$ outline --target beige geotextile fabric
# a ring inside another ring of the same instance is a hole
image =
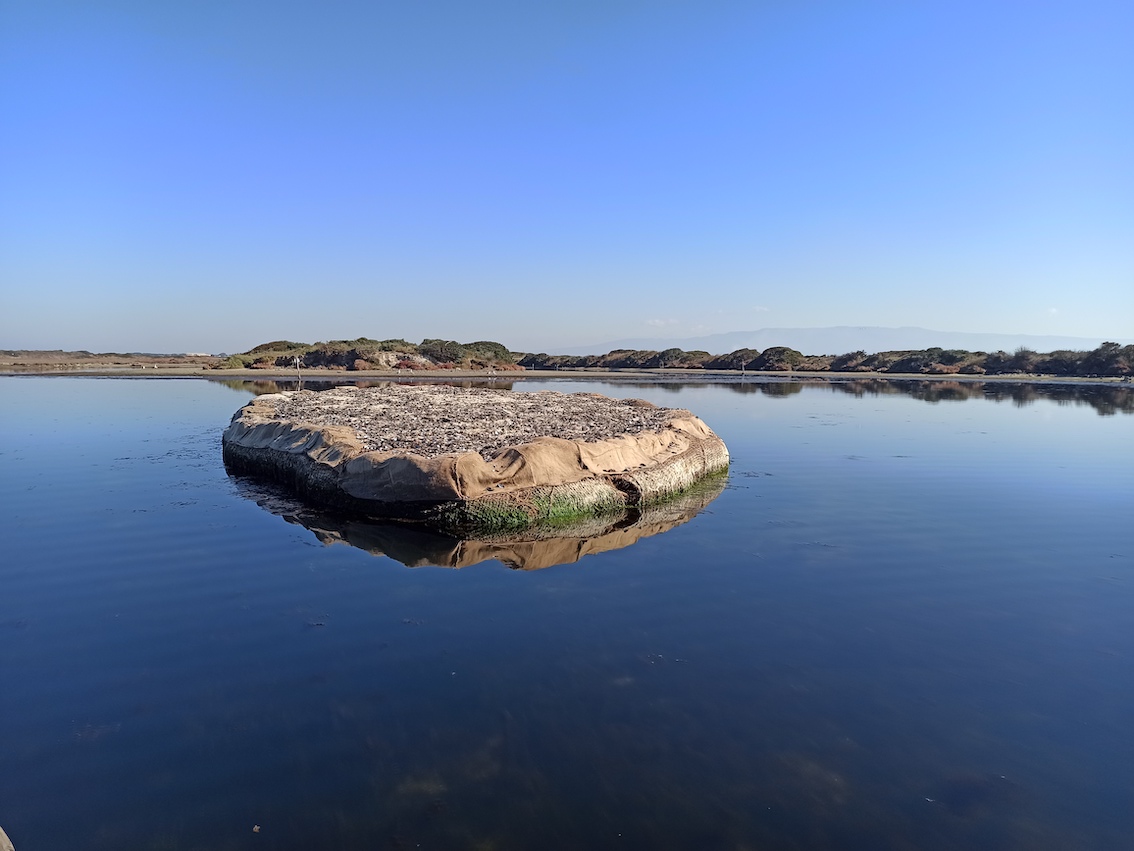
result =
[[[727,466],[729,457],[722,441],[699,419],[685,410],[673,410],[663,428],[594,441],[566,440],[550,436],[503,449],[487,460],[475,451],[427,457],[404,451],[364,451],[355,431],[348,427],[275,420],[275,398],[265,394],[238,411],[223,437],[226,453],[238,454],[244,462],[263,467],[265,472],[284,467],[318,479],[323,487],[334,486],[353,499],[380,502],[465,502],[597,479],[622,484],[644,499],[682,489],[696,479]]]

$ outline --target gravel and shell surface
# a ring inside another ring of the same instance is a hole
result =
[[[301,423],[346,426],[354,429],[367,451],[408,451],[428,458],[450,453],[477,452],[487,460],[498,450],[548,436],[580,441],[592,441],[662,429],[675,412],[640,400],[617,400],[590,393],[565,394],[552,391],[527,392],[432,385],[392,385],[366,388],[340,388],[324,391],[302,391],[280,394],[274,408],[277,419]]]

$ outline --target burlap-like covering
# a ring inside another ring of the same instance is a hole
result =
[[[222,437],[224,460],[231,471],[266,476],[319,503],[361,511],[372,516],[428,519],[449,528],[518,528],[548,520],[604,512],[624,506],[653,503],[680,492],[707,475],[727,468],[729,457],[725,445],[703,421],[684,409],[657,409],[660,427],[590,440],[571,440],[549,435],[482,454],[473,450],[432,455],[396,449],[368,451],[358,430],[349,426],[281,419],[277,411],[290,393],[260,396],[238,411]],[[354,388],[318,393],[318,399],[327,405],[349,406],[356,421],[367,416],[367,395]],[[572,396],[564,394],[545,394],[549,405],[560,404],[569,412]],[[494,412],[522,394],[504,393],[493,398]],[[384,387],[384,400],[400,391]],[[422,388],[416,387],[413,399],[420,405]],[[462,422],[449,422],[447,427],[462,430]],[[632,404],[610,399],[611,407]],[[588,393],[588,405],[597,397]]]

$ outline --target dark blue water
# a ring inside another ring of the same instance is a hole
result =
[[[516,389],[589,390],[692,408],[726,440],[734,460],[727,489],[693,519],[627,547],[537,571],[515,571],[493,560],[459,570],[406,566],[347,545],[324,546],[311,532],[260,507],[222,469],[219,433],[251,392],[202,380],[0,379],[2,561],[0,565],[0,822],[19,849],[655,849],[1114,849],[1131,847],[1134,818],[1134,419],[1128,392],[942,385],[712,385],[516,382]]]

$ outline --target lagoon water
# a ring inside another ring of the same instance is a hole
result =
[[[308,529],[260,506],[221,466],[220,432],[254,388],[238,382],[0,377],[3,559],[0,563],[0,822],[20,851],[64,849],[922,849],[1114,849],[1131,847],[1134,815],[1134,404],[1124,388],[981,384],[515,382],[516,392],[546,388],[630,396],[694,410],[724,438],[734,458],[727,487],[693,518],[625,547],[538,570],[514,570],[493,559],[462,568],[412,567],[346,544],[325,545]]]

